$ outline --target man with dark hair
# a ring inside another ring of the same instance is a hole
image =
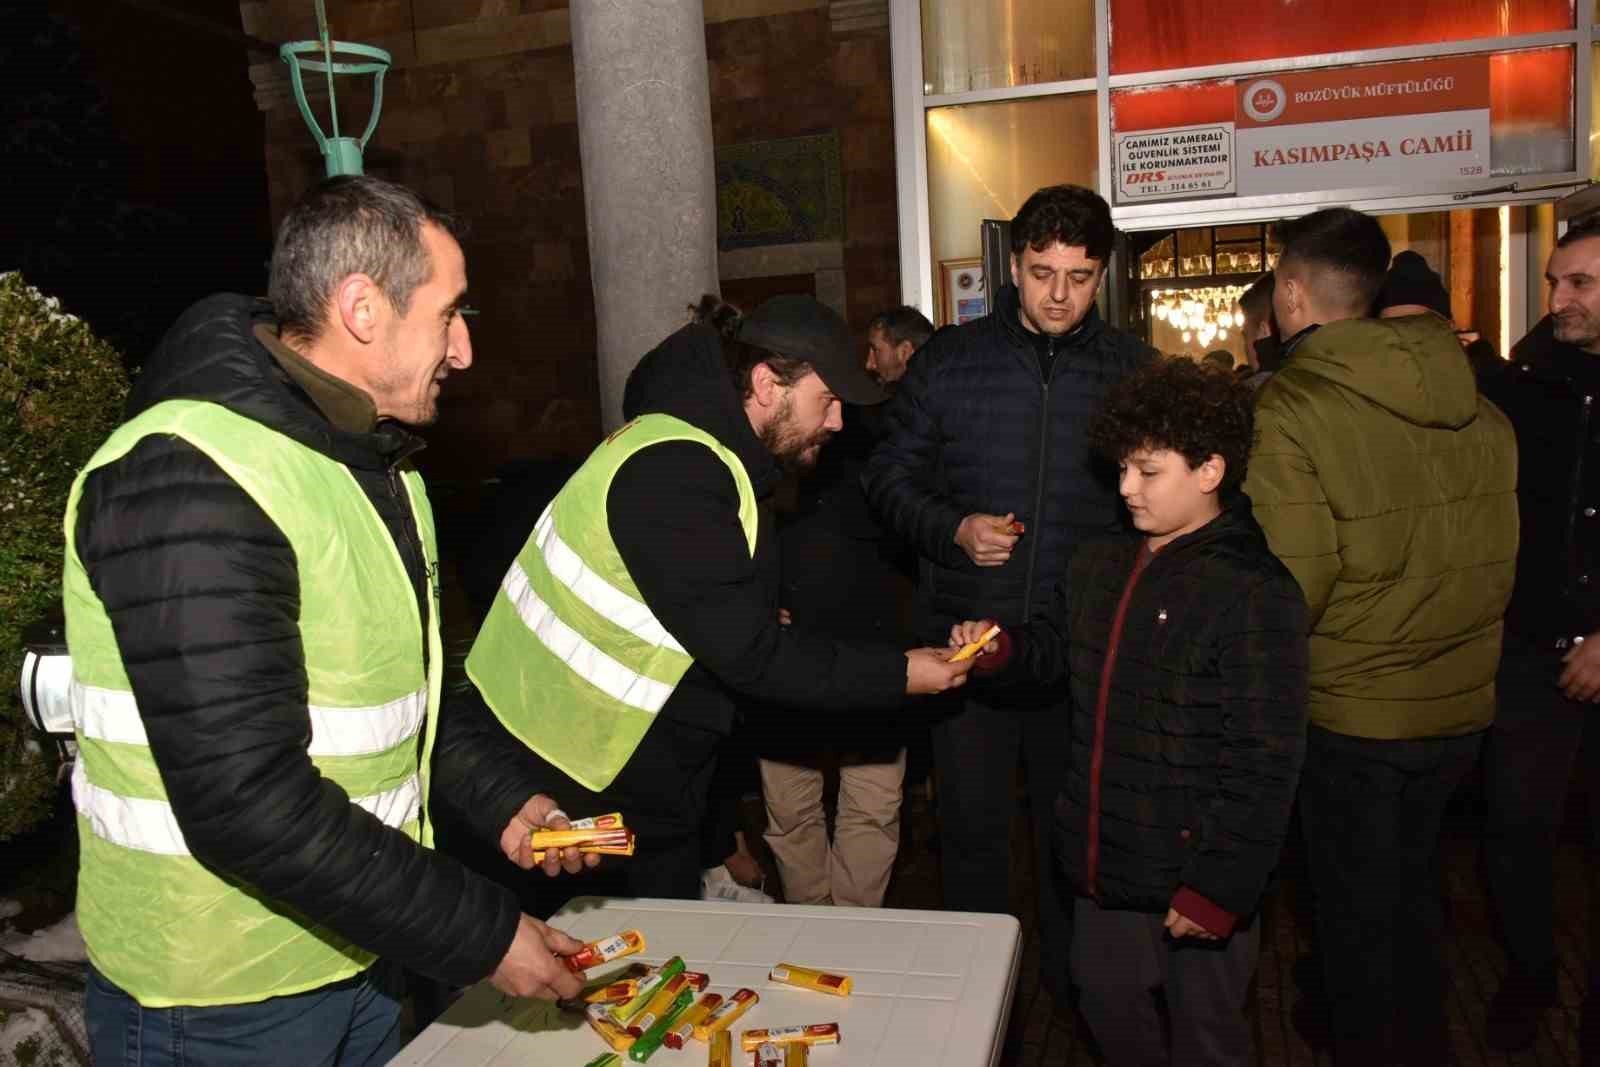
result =
[[[1494,710],[1494,674],[1517,541],[1515,442],[1505,416],[1480,396],[1450,324],[1431,314],[1382,321],[1366,318],[1389,266],[1388,241],[1374,218],[1336,207],[1284,225],[1273,310],[1293,356],[1260,391],[1256,413],[1258,435],[1246,487],[1272,548],[1301,583],[1310,617],[1310,727],[1300,803],[1337,1064],[1450,1062],[1443,1012],[1443,926],[1435,851],[1445,803],[1474,762]]]
[[[1247,360],[1254,373],[1246,380],[1252,388],[1258,388],[1266,382],[1281,363],[1280,341],[1272,311],[1272,298],[1274,286],[1274,274],[1269,270],[1250,284],[1237,300],[1243,316],[1242,334]]]
[[[1600,394],[1600,216],[1572,223],[1551,254],[1546,270],[1550,314],[1513,348],[1510,364],[1485,386],[1489,396],[1508,414],[1518,440],[1521,543],[1498,680],[1498,711],[1483,752],[1486,812],[1485,856],[1491,894],[1508,958],[1508,970],[1488,1013],[1486,1043],[1495,1051],[1514,1051],[1533,1043],[1547,1009],[1555,1003],[1558,967],[1555,941],[1553,857],[1560,837],[1574,760],[1593,746],[1582,742],[1586,722],[1600,698],[1600,602],[1592,576],[1600,565],[1600,440],[1595,435],[1592,398]],[[1600,923],[1590,920],[1588,989],[1580,1034],[1584,1064],[1600,1059]],[[1590,803],[1590,873],[1600,817],[1600,769],[1586,763],[1582,770]],[[1600,888],[1590,880],[1591,915],[1600,911]]]
[[[466,263],[445,217],[404,188],[369,177],[341,177],[314,187],[285,217],[273,256],[273,288],[294,317],[287,332],[268,303],[224,293],[186,311],[143,367],[124,422],[78,476],[68,502],[64,603],[74,678],[70,702],[81,749],[72,780],[81,843],[78,915],[91,959],[85,1013],[93,1058],[98,1064],[381,1064],[399,1049],[399,964],[453,985],[485,979],[515,996],[573,995],[581,984],[556,957],[581,946],[520,911],[515,895],[431,848],[431,808],[447,801],[474,836],[530,869],[529,829],[564,824],[515,744],[491,719],[439,718],[441,666],[434,526],[424,486],[410,459],[423,444],[408,428],[432,422],[441,381],[473,362],[465,320]],[[580,869],[576,851],[546,857],[545,873]]]
[[[823,720],[816,731],[768,739],[762,748],[761,773],[768,820],[766,839],[777,863],[787,903],[880,907],[898,851],[908,723],[892,718],[863,723],[858,716],[839,715]],[[908,645],[916,640],[912,617],[915,564],[901,538],[883,529],[869,508],[861,486],[861,469],[884,433],[881,405],[846,407],[843,427],[818,464],[797,486],[795,509],[782,526],[784,604],[796,627],[841,639]],[[891,391],[934,328],[915,308],[899,307],[876,316],[869,325],[868,370]],[[824,767],[838,767],[838,800],[830,843],[824,809]]]
[[[1154,357],[1151,348],[1102,322],[1095,305],[1115,236],[1107,202],[1088,189],[1065,185],[1042,188],[1028,198],[1011,225],[1010,283],[998,289],[993,312],[978,321],[939,331],[917,355],[887,410],[888,434],[867,465],[863,480],[869,499],[894,531],[911,542],[921,559],[922,637],[939,641],[958,620],[988,617],[1018,625],[1042,609],[1077,543],[1121,519],[1113,473],[1092,459],[1083,434],[1108,387]],[[945,907],[1002,913],[1010,910],[1010,827],[1019,750],[1025,762],[1033,819],[1044,981],[1057,993],[1065,992],[1069,922],[1050,862],[1050,817],[1066,763],[1062,688],[1025,685],[952,704],[948,717],[933,727]]]
[[[817,709],[894,709],[906,695],[939,692],[962,683],[970,664],[949,662],[943,650],[848,644],[779,625],[780,560],[769,498],[785,471],[808,471],[841,423],[841,402],[869,403],[882,398],[839,316],[808,295],[773,296],[745,317],[703,304],[695,318],[644,356],[624,387],[624,424],[595,449],[546,510],[507,574],[465,664],[471,681],[462,702],[487,708],[534,753],[545,783],[588,815],[621,810],[637,835],[637,853],[557,892],[694,899],[701,891],[701,834],[720,745],[736,724],[740,697],[807,710],[789,728],[801,734]]]
[[[875,316],[868,328],[868,346],[867,365],[869,372],[886,385],[897,382],[905,373],[911,356],[925,344],[934,331],[933,326],[921,312],[909,306],[900,306]]]

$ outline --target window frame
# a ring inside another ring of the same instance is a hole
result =
[[[1412,59],[1561,47],[1573,47],[1573,117],[1574,169],[1415,186],[1382,186],[1359,189],[1111,206],[1118,228],[1131,231],[1270,221],[1339,203],[1377,214],[1546,202],[1558,199],[1566,189],[1537,187],[1583,184],[1591,176],[1591,79],[1594,73],[1595,15],[1593,0],[1574,0],[1574,27],[1568,30],[1428,44],[1333,52],[1279,59],[1113,75],[1109,74],[1109,0],[1095,0],[1095,77],[953,93],[927,94],[923,68],[921,0],[890,0],[891,62],[902,300],[927,312],[934,303],[926,118],[929,108],[1025,100],[1054,95],[1095,92],[1099,191],[1104,195],[1112,186],[1110,95],[1113,90],[1270,73]]]

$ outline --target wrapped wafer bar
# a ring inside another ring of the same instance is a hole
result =
[[[663,1039],[669,1048],[682,1049],[693,1036],[695,1026],[702,1022],[709,1014],[723,1002],[723,997],[716,993],[706,993],[675,1021]]]
[[[703,972],[686,971],[683,973],[690,987],[694,989],[696,993],[704,992],[709,985],[709,975]]]
[[[685,984],[664,1013],[646,1029],[640,1035],[628,1053],[629,1058],[636,1062],[645,1062],[660,1048],[669,1029],[693,1003],[694,991]]]
[[[782,984],[808,989],[836,996],[849,996],[853,983],[851,977],[787,963],[781,963],[772,967],[769,973],[769,980]]]
[[[747,988],[741,988],[709,1014],[704,1021],[695,1027],[694,1036],[697,1040],[709,1041],[714,1034],[727,1028],[760,1000],[759,995]]]
[[[542,864],[548,848],[576,848],[581,853],[593,853],[599,856],[633,856],[635,842],[634,833],[625,826],[615,830],[534,830],[529,839],[533,845],[533,863]],[[552,839],[558,833],[566,837]]]
[[[763,1043],[785,1044],[797,1042],[809,1045],[838,1044],[841,1040],[839,1023],[822,1023],[802,1026],[792,1026],[768,1029],[745,1030],[741,1036],[741,1044],[744,1051],[754,1051]]]
[[[707,1063],[708,1067],[733,1067],[732,1033],[726,1030],[722,1030],[712,1035],[709,1046]]]
[[[613,1022],[620,1026],[624,1025],[642,1010],[649,1000],[664,983],[684,971],[684,964],[681,957],[674,956],[670,959],[657,971],[641,981],[640,991],[632,1000],[619,1004],[612,1005],[607,1009],[607,1013]]]
[[[598,1004],[589,1006],[585,1013],[586,1023],[616,1052],[626,1052],[636,1040],[608,1017],[603,1006]]]
[[[629,929],[604,939],[587,943],[576,954],[562,958],[567,968],[575,973],[643,951],[646,947],[646,940],[640,931]]]
[[[530,835],[530,844],[534,850],[558,849],[572,847],[597,847],[620,848],[628,847],[633,838],[633,831],[625,826],[602,829],[535,830]]]
[[[572,830],[614,829],[624,826],[623,814],[614,812],[570,821],[569,825]]]
[[[996,624],[990,626],[978,640],[965,644],[950,658],[949,662],[957,662],[966,660],[977,654],[990,641],[1001,632],[1001,627]]]
[[[626,1029],[637,1038],[664,1016],[681,992],[688,992],[692,1001],[693,991],[687,986],[687,980],[684,974],[680,973],[671,977],[654,992],[641,1011],[627,1023]]]
[[[784,1067],[808,1067],[809,1059],[809,1046],[802,1042],[800,1043],[792,1043],[782,1046],[784,1050]]]

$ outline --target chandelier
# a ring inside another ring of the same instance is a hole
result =
[[[1182,343],[1187,344],[1196,339],[1202,348],[1210,345],[1213,340],[1227,341],[1229,331],[1243,327],[1244,316],[1236,301],[1247,287],[1223,285],[1184,289],[1154,289],[1149,291],[1149,313],[1155,320],[1167,323],[1171,328],[1180,332]]]

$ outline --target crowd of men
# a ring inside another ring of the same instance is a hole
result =
[[[1281,260],[1243,295],[1248,374],[1162,356],[1097,312],[1115,233],[1105,200],[1074,185],[1039,189],[1012,220],[1010,278],[982,320],[937,331],[908,307],[875,318],[864,353],[839,316],[809,296],[776,296],[745,313],[707,297],[631,373],[620,427],[554,492],[495,589],[459,685],[445,693],[434,519],[413,459],[448,376],[470,368],[465,261],[450,218],[403,188],[369,177],[322,183],[290,210],[276,239],[268,300],[216,295],[190,308],[144,365],[124,423],[82,471],[69,500],[64,592],[80,753],[72,781],[81,834],[79,917],[92,959],[87,1014],[96,1063],[382,1063],[398,1049],[405,970],[454,988],[487,979],[511,996],[568,997],[580,984],[559,960],[580,946],[542,921],[574,894],[699,897],[720,754],[741,730],[754,736],[770,844],[789,902],[881,905],[896,856],[908,738],[930,729],[945,907],[1010,911],[1010,826],[1020,762],[1032,810],[1042,982],[1077,1002],[1111,1065],[1252,1063],[1244,1004],[1259,945],[1259,908],[1298,807],[1337,1063],[1449,1063],[1437,846],[1447,800],[1480,759],[1487,787],[1486,865],[1511,967],[1489,1013],[1491,1046],[1525,1047],[1555,997],[1552,860],[1586,705],[1600,700],[1600,622],[1589,590],[1600,550],[1591,410],[1600,375],[1600,225],[1571,226],[1549,260],[1550,316],[1501,364],[1468,360],[1437,275],[1361,213],[1337,207],[1280,224]],[[529,830],[567,825],[574,818],[620,809],[638,836],[633,858],[530,852]],[[436,818],[494,859],[470,864],[432,846]],[[831,842],[821,788],[832,765],[840,782]],[[995,623],[1002,631],[975,659],[950,655]],[[799,475],[798,505],[780,520],[774,491]]]

